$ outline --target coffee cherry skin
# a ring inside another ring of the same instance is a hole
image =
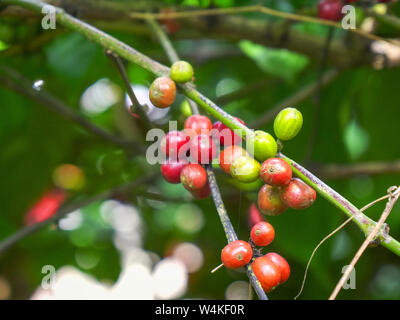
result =
[[[208,182],[203,188],[199,190],[193,191],[190,193],[192,194],[194,198],[199,199],[204,199],[208,197],[211,193],[211,192]]]
[[[248,154],[245,149],[239,146],[234,145],[226,147],[220,154],[219,157],[219,164],[222,170],[230,175],[230,171],[231,167],[233,161],[240,156],[248,156]]]
[[[191,192],[201,190],[207,183],[207,174],[205,170],[202,166],[198,164],[194,164],[190,163],[183,168],[181,172],[180,178],[181,182],[186,189]]]
[[[165,135],[161,141],[160,146],[162,152],[168,157],[175,160],[183,158],[184,154],[183,156],[181,150],[182,148],[185,144],[190,142],[190,137],[187,136],[184,132],[180,131],[170,131]]]
[[[280,158],[272,158],[265,160],[261,167],[260,174],[261,179],[267,184],[274,186],[283,186],[289,184],[291,180],[292,176],[292,170],[290,166],[287,162]]]
[[[253,226],[250,233],[250,237],[253,242],[256,246],[266,246],[270,244],[274,239],[275,235],[275,231],[272,225],[266,221],[262,221]]]
[[[191,137],[192,137],[199,134],[207,134],[209,135],[212,129],[212,124],[211,120],[207,117],[202,115],[192,115],[185,120],[184,127],[186,134],[187,134]]]
[[[213,128],[213,138],[218,138],[221,146],[229,146],[233,144],[240,144],[242,140],[242,138],[231,129],[229,128],[220,121],[218,121],[213,124],[212,130]],[[244,125],[246,125],[246,123],[242,120],[236,117],[235,117],[238,121]]]
[[[167,77],[159,77],[154,80],[150,87],[149,93],[149,97],[153,105],[159,108],[165,108],[170,106],[174,102],[176,95],[176,86],[174,81]]]
[[[241,182],[249,183],[255,181],[259,178],[260,167],[260,163],[251,157],[246,155],[242,155],[233,160],[230,170],[231,175],[236,179]]]
[[[221,253],[221,259],[224,266],[230,269],[236,269],[244,266],[250,262],[253,255],[253,251],[249,243],[241,240],[237,240],[230,243],[224,247]]]
[[[280,193],[279,189],[266,184],[259,190],[257,202],[258,203],[258,207],[263,214],[270,216],[276,216],[281,214],[287,210],[288,206],[281,200]]]
[[[249,228],[251,228],[258,223],[264,221],[263,217],[262,216],[255,203],[252,203],[248,211],[248,222]]]
[[[274,131],[277,138],[283,141],[291,140],[298,134],[302,127],[303,123],[303,117],[300,111],[295,108],[285,108],[279,112],[274,121]]]
[[[266,257],[272,261],[278,268],[281,274],[281,277],[280,284],[286,282],[290,275],[290,267],[288,263],[283,257],[276,253],[271,252],[271,253],[266,254],[265,257]]]
[[[183,160],[179,161],[170,159],[161,165],[161,171],[162,175],[166,181],[170,183],[177,184],[181,182],[180,177],[181,172],[183,168],[187,165],[187,161]]]
[[[314,189],[306,184],[301,180],[297,178],[293,178],[289,184],[281,189],[280,194],[283,203],[291,208],[296,209],[305,209],[311,206],[314,202],[316,198],[316,193]]]
[[[318,17],[325,20],[338,21],[342,18],[342,12],[341,12],[343,5],[342,1],[338,0],[321,0],[318,5]]]
[[[280,284],[281,278],[281,274],[278,267],[268,258],[265,256],[257,257],[252,263],[252,267],[253,271],[260,283],[265,292],[270,292],[274,288]]]
[[[172,65],[170,69],[170,76],[172,80],[178,83],[184,83],[192,80],[194,74],[193,67],[188,62],[184,61],[177,61],[172,64]]]
[[[276,141],[269,133],[259,130],[255,131],[253,136],[248,139],[247,144],[247,150],[254,155],[255,158],[259,161],[264,161],[267,159],[275,156],[278,150]]]
[[[190,150],[190,155],[193,160],[197,163],[204,164],[208,164],[212,162],[212,160],[216,155],[216,147],[214,142],[210,136],[205,134],[200,134],[195,136],[195,137],[191,139]]]

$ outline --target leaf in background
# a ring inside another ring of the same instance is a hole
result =
[[[75,34],[69,34],[63,37],[60,37],[49,45],[46,49],[47,62],[50,68],[65,77],[66,76],[72,78],[78,78],[84,75],[92,61],[97,49],[96,45],[86,40],[83,36],[73,33]]]
[[[255,44],[247,40],[242,40],[239,44],[240,49],[256,63],[260,69],[275,76],[283,78],[287,80],[292,80],[300,71],[306,67],[309,62],[308,58],[302,55],[283,49],[273,49],[265,47],[261,45]]]
[[[354,120],[352,120],[345,129],[344,134],[344,142],[351,159],[354,160],[360,157],[366,150],[368,146],[369,142],[369,137],[367,132]]]

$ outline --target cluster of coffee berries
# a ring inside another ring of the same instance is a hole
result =
[[[166,155],[167,161],[161,165],[161,172],[165,180],[171,183],[182,183],[185,188],[192,193],[194,197],[200,199],[208,197],[210,193],[210,189],[207,180],[207,174],[202,165],[211,163],[217,152],[216,146],[211,136],[212,124],[211,120],[207,117],[202,115],[192,115],[186,119],[183,131],[171,131],[166,134],[161,142],[160,149]]]
[[[252,261],[251,265],[254,273],[265,291],[269,292],[279,285],[283,283],[289,278],[290,272],[290,268],[288,263],[283,257],[276,253],[269,253],[265,255],[262,254],[260,249],[255,248],[268,246],[274,240],[275,234],[273,226],[269,223],[265,221],[261,221],[253,226],[250,233],[250,241],[237,240],[230,243],[224,247],[221,253],[221,259],[224,266],[230,269],[236,269],[244,266],[248,264]]]
[[[263,214],[274,216],[282,214],[289,207],[295,209],[305,209],[312,205],[316,198],[316,191],[301,180],[297,178],[292,178],[292,170],[289,164],[281,158],[270,158],[263,163],[261,167],[260,175],[262,179],[266,184],[259,190],[258,197],[258,207]]]
[[[149,91],[149,98],[153,105],[159,108],[166,108],[170,106],[175,101],[176,95],[176,86],[175,82],[180,83],[184,83],[190,81],[192,81],[194,73],[192,66],[188,62],[184,61],[178,61],[173,63],[170,69],[170,77],[163,76],[155,79],[151,85]]]

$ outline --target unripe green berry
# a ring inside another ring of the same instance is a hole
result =
[[[259,174],[261,166],[260,163],[251,157],[246,155],[242,155],[244,156],[240,156],[233,161],[230,170],[232,176],[239,181],[247,183],[256,181],[259,177]]]
[[[181,83],[187,82],[192,80],[194,72],[192,66],[188,62],[184,61],[178,61],[174,63],[173,63],[170,70],[170,78],[176,82]]]
[[[277,150],[277,144],[273,136],[266,132],[259,130],[255,131],[253,136],[250,137],[247,141],[247,151],[253,154],[257,160],[262,162],[269,158],[275,157]]]
[[[298,134],[301,129],[303,122],[303,117],[300,111],[294,108],[286,108],[281,110],[277,116],[274,121],[274,131],[277,138],[283,141],[291,140]]]
[[[186,117],[188,117],[192,115],[192,112],[190,104],[188,100],[186,99],[181,103],[180,107],[181,109],[181,113]]]

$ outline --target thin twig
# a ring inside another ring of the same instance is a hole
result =
[[[372,175],[383,174],[400,173],[400,162],[398,159],[397,161],[385,162],[371,162],[348,164],[317,164],[313,163],[308,166],[313,170],[313,172],[326,179],[343,179],[347,178],[351,176],[364,175]]]
[[[338,208],[349,217],[353,217],[353,220],[363,233],[367,236],[369,235],[371,228],[375,227],[377,223],[365,215],[359,210],[349,201],[318,178],[306,169],[291,159],[282,154],[279,155],[291,165],[294,174],[316,190],[320,195]],[[379,233],[380,244],[396,254],[400,256],[400,243],[388,234],[384,233]]]
[[[293,13],[279,11],[260,5],[251,5],[249,6],[227,8],[216,8],[185,11],[180,11],[163,13],[137,12],[130,12],[128,17],[139,19],[175,19],[188,18],[202,16],[223,15],[244,13],[257,12],[272,16],[295,21],[307,22],[334,27],[343,30],[341,23],[309,16],[300,15]],[[346,29],[346,31],[352,32],[368,39],[386,41],[398,45],[398,42],[383,38],[371,33],[366,32],[360,29]]]
[[[65,216],[69,213],[79,209],[97,201],[101,201],[112,197],[116,195],[130,191],[142,186],[155,178],[155,174],[150,176],[144,177],[122,186],[119,186],[94,196],[87,198],[83,200],[78,200],[74,202],[66,204],[59,209],[57,213],[50,218],[41,222],[25,227],[19,230],[15,233],[1,241],[0,244],[0,256],[9,248],[15,244],[22,239],[51,224],[57,221]]]
[[[359,259],[370,243],[376,236],[380,230],[385,221],[389,215],[394,205],[400,196],[400,187],[392,187],[387,190],[390,196],[385,208],[380,218],[375,226],[363,243],[355,255],[350,264],[346,269],[345,273],[342,276],[331,295],[330,294],[329,300],[334,300],[337,296],[344,284],[347,280]]]
[[[313,251],[308,261],[304,275],[301,287],[298,294],[294,297],[295,300],[300,296],[303,290],[307,276],[309,267],[314,256],[316,252],[322,244],[340,230],[346,225],[353,219],[353,216],[352,216],[346,220],[338,227],[322,239]],[[359,210],[362,212],[377,203],[383,200],[388,198],[390,195],[385,195],[371,202]]]
[[[73,110],[74,109],[63,102],[43,89],[37,90],[33,88],[33,84],[16,71],[5,66],[0,66],[0,73],[2,72],[6,73],[6,77],[0,75],[0,83],[13,90],[32,99],[69,120],[76,123],[89,132],[103,139],[121,147],[128,149],[134,153],[138,153],[144,150],[143,146],[138,145],[133,142],[123,139],[105,131],[99,127],[96,126]]]
[[[131,111],[139,113],[139,118],[142,122],[146,129],[152,128],[152,126],[146,113],[145,110],[148,107],[141,104],[137,98],[133,90],[126,71],[125,67],[121,58],[110,50],[106,50],[106,55],[110,57],[114,62],[122,78],[126,88],[129,97],[133,105],[130,107]]]
[[[228,243],[238,240],[238,238],[234,230],[231,222],[227,212],[224,205],[216,180],[215,175],[212,169],[211,165],[207,165],[206,168],[208,178],[208,182],[210,187],[212,197],[220,219],[222,225],[227,239]],[[268,300],[268,298],[261,286],[251,267],[251,262],[245,268],[250,281],[260,300]]]

